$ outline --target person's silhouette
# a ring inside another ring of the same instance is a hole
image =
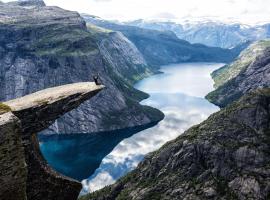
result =
[[[96,85],[100,85],[99,79],[99,75],[97,74],[98,75],[94,75],[93,78]]]

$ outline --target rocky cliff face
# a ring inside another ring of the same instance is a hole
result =
[[[112,23],[112,22],[100,19],[100,18],[87,15],[83,15],[83,16],[87,22],[109,29],[122,32],[130,41],[134,43],[144,57],[148,64],[152,66],[157,66],[169,64],[173,63],[186,62],[231,62],[240,52],[245,46],[241,48],[233,49],[224,49],[220,48],[208,47],[204,45],[198,44],[191,44],[184,40],[179,39],[173,32],[169,31],[162,31],[139,28],[140,27],[131,26],[120,24]]]
[[[87,196],[82,197],[81,200],[94,199],[200,199],[269,199],[270,195],[270,170],[269,165],[270,161],[269,152],[270,114],[270,89],[261,89],[246,95],[237,102],[215,114],[211,115],[207,120],[200,124],[189,129],[179,137],[173,141],[167,143],[159,150],[148,155],[143,162],[139,164],[138,168],[114,184]]]
[[[13,5],[22,6],[26,8],[31,8],[36,7],[45,6],[45,4],[43,0],[16,0],[18,1],[14,1],[8,2],[8,4]]]
[[[49,87],[70,83],[91,80],[93,75],[99,74],[102,83],[108,87],[98,98],[94,98],[91,103],[86,103],[78,109],[69,113],[58,120],[56,122],[47,133],[86,133],[117,129],[145,124],[155,121],[159,121],[163,118],[163,114],[157,110],[149,107],[139,105],[139,100],[147,97],[147,95],[134,89],[131,84],[139,78],[151,73],[141,55],[136,48],[123,36],[113,32],[92,27],[87,27],[85,22],[78,13],[64,10],[57,7],[38,6],[28,7],[22,6],[15,4],[1,4],[0,7],[0,41],[1,45],[0,52],[0,90],[1,88],[0,100],[4,101],[18,97]]]
[[[253,44],[241,54],[237,60],[231,64],[224,67],[212,73],[212,75],[215,82],[216,90],[207,95],[207,98],[212,102],[219,106],[224,107],[234,101],[237,100],[246,93],[250,91],[255,90],[258,88],[266,88],[270,87],[270,40],[263,40]]]
[[[14,199],[19,199],[26,200],[26,191],[27,169],[25,159],[24,151],[22,143],[22,139],[20,136],[20,123],[18,118],[11,113],[0,114],[0,164],[1,162],[0,170],[1,184],[0,195],[0,199],[5,199],[9,200]]]
[[[63,176],[52,170],[47,164],[40,152],[38,141],[36,137],[36,133],[49,127],[55,120],[65,113],[79,106],[80,104],[96,95],[104,87],[95,85],[94,83],[85,82],[81,83],[71,84],[44,90],[16,99],[5,102],[1,104],[0,127],[0,176],[1,182],[0,195],[0,199],[11,200],[18,199],[22,200],[51,199],[76,200],[82,185],[76,181]]]

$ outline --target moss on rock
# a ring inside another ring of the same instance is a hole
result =
[[[2,103],[0,103],[0,114],[3,114],[8,112],[11,111],[11,108],[8,106]]]

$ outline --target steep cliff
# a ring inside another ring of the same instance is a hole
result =
[[[212,115],[204,122],[191,128],[176,139],[164,145],[161,149],[148,155],[144,160],[135,170],[114,184],[87,196],[82,197],[81,200],[107,199],[215,199],[270,199],[270,170],[269,166],[270,162],[269,152],[270,114],[270,89],[261,89],[246,95],[237,102],[218,112]]]
[[[57,7],[37,6],[27,7],[13,3],[0,5],[0,45],[0,87],[1,91],[0,96],[0,100],[3,101],[18,97],[49,87],[70,83],[91,80],[93,75],[99,74],[103,84],[108,88],[101,94],[99,99],[94,98],[91,103],[86,103],[78,109],[71,112],[57,120],[47,133],[85,133],[102,131],[142,125],[161,120],[164,116],[160,111],[139,104],[139,100],[147,97],[147,95],[133,88],[131,84],[135,81],[153,72],[148,69],[146,63],[137,49],[122,35],[105,30],[101,30],[95,27],[87,27],[85,22],[78,13],[64,10]]]
[[[23,97],[5,102],[1,106],[2,113],[0,116],[0,176],[1,183],[0,194],[0,199],[7,200],[45,200],[52,199],[75,200],[80,192],[81,184],[54,171],[49,167],[40,152],[38,141],[36,137],[37,133],[47,128],[58,118],[65,113],[79,106],[80,104],[94,96],[103,89],[102,85],[97,86],[93,83],[86,82],[82,83],[71,84],[47,89]]]
[[[210,101],[219,106],[224,107],[228,104],[238,99],[246,93],[250,91],[254,90],[258,88],[266,88],[270,87],[270,40],[262,40],[251,45],[242,53],[236,61],[229,65],[224,66],[224,67],[213,72],[212,75],[215,82],[216,90],[208,94],[207,97]]]
[[[131,26],[110,22],[97,17],[86,15],[82,15],[87,22],[94,24],[98,26],[120,32],[124,34],[130,41],[134,43],[144,57],[148,64],[152,66],[157,66],[174,63],[185,62],[231,62],[239,54],[242,49],[225,49],[212,47],[208,47],[204,45],[200,44],[191,44],[184,40],[179,39],[173,32],[169,31],[162,31],[139,28],[140,27]]]

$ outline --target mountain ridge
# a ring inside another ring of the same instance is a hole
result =
[[[246,46],[241,46],[235,49],[225,49],[214,47],[208,47],[204,45],[200,44],[191,44],[184,40],[178,38],[174,32],[170,31],[160,31],[142,28],[110,22],[94,16],[88,15],[82,15],[87,22],[108,29],[121,32],[124,35],[132,42],[133,42],[138,49],[144,57],[147,63],[155,69],[162,65],[179,63],[180,62],[231,62],[240,52]]]
[[[113,184],[93,193],[81,197],[80,200],[139,199],[228,199],[266,199],[270,196],[269,183],[269,157],[267,151],[269,147],[268,138],[270,119],[269,112],[270,88],[266,89],[259,89],[244,96],[238,101],[212,115],[205,121],[198,125],[192,127],[186,131],[176,139],[167,143],[158,150],[147,155],[137,168]]]
[[[0,100],[4,101],[31,93],[46,88],[71,83],[91,80],[93,75],[98,73],[103,84],[107,86],[104,92],[97,96],[102,96],[102,102],[94,98],[92,102],[84,104],[79,108],[65,115],[55,122],[45,133],[87,133],[113,130],[148,124],[163,119],[164,115],[156,109],[140,105],[139,101],[148,97],[148,95],[133,88],[132,83],[154,72],[148,66],[135,46],[130,44],[124,36],[117,34],[112,34],[105,30],[98,30],[94,27],[87,27],[86,23],[77,12],[67,11],[57,7],[52,7],[46,6],[26,8],[22,6],[10,4],[0,4],[0,11],[2,14],[0,18],[1,23],[0,28],[1,35],[0,40],[1,45],[0,52],[1,67],[0,82],[1,93]],[[115,119],[122,112],[120,120],[116,124]],[[127,50],[131,53],[122,54],[126,56],[119,56]],[[127,118],[131,120],[122,120]],[[99,45],[103,42],[103,46]],[[128,70],[125,66],[129,66]]]
[[[250,45],[234,62],[229,65],[224,66],[224,67],[213,72],[212,76],[215,82],[216,90],[213,91],[206,96],[207,99],[217,105],[224,107],[229,104],[238,99],[246,93],[259,88],[265,88],[270,87],[269,76],[270,76],[269,67],[270,45],[270,40],[261,40]]]
[[[259,25],[248,25],[237,22],[233,23],[226,23],[221,21],[205,20],[200,21],[196,22],[189,21],[176,23],[174,22],[159,22],[143,20],[133,20],[135,21],[122,22],[127,25],[137,26],[143,28],[159,30],[170,30],[174,32],[180,39],[186,40],[192,43],[200,43],[209,46],[227,48],[232,48],[242,43],[249,41],[254,41],[270,37],[269,32],[269,22],[263,23]]]

